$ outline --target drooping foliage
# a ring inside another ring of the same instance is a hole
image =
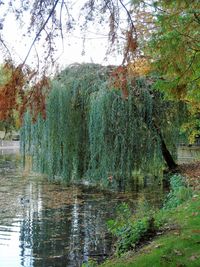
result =
[[[60,177],[67,181],[74,181],[85,178],[103,184],[110,184],[124,188],[128,180],[133,179],[134,170],[141,170],[148,173],[157,174],[161,171],[164,165],[163,154],[161,143],[161,134],[170,152],[175,153],[174,147],[179,137],[179,128],[181,121],[177,115],[180,111],[183,116],[184,108],[181,103],[179,105],[164,101],[159,93],[152,91],[151,87],[152,81],[147,79],[138,78],[137,80],[127,77],[127,88],[128,94],[126,98],[123,97],[123,89],[115,87],[110,78],[114,68],[91,64],[72,66],[61,72],[51,83],[51,90],[46,102],[46,121],[40,115],[33,125],[29,111],[24,118],[24,125],[21,131],[22,149],[23,153],[33,155],[33,165],[36,170],[46,174],[53,179]]]

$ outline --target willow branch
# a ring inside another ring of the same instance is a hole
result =
[[[132,19],[130,13],[122,1],[123,0],[119,0],[120,3],[125,10],[130,21],[132,30],[134,30],[135,36],[136,40],[137,38],[137,31],[134,24]]]
[[[6,50],[12,60],[12,58],[11,53],[9,49],[1,37],[0,38],[0,42],[1,42],[3,46]]]

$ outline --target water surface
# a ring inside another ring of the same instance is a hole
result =
[[[94,188],[84,186],[70,186],[48,182],[48,180],[38,175],[30,173],[20,167],[20,159],[18,154],[9,155],[0,153],[0,261],[0,267],[76,267],[80,266],[89,259],[93,259],[101,262],[112,253],[112,238],[107,230],[106,221],[111,217],[115,216],[115,209],[120,202],[128,202],[133,207],[137,205],[138,199],[145,196],[151,203],[160,203],[162,196],[160,189],[155,189],[153,194],[151,190],[145,189],[139,192],[134,192],[127,194],[101,191]]]

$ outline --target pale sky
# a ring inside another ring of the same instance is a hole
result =
[[[58,51],[55,57],[56,58],[60,56],[57,62],[61,69],[68,65],[76,62],[81,63],[85,62],[94,63],[98,63],[104,65],[109,65],[113,64],[116,65],[122,63],[122,58],[118,55],[114,55],[110,56],[105,60],[108,43],[107,37],[106,35],[108,30],[101,28],[99,29],[92,27],[88,31],[85,44],[85,53],[86,54],[82,55],[83,47],[83,39],[82,34],[78,29],[72,34],[64,39],[63,46],[60,39],[56,41],[56,46]],[[1,36],[5,42],[17,64],[23,61],[26,56],[33,39],[34,39],[34,35],[30,37],[23,36],[24,31],[19,27],[16,22],[13,14],[7,14],[4,23],[4,27],[2,31],[0,31]],[[34,68],[37,63],[37,57],[33,48],[29,57],[26,63],[31,67]],[[39,56],[40,60],[42,60],[44,56],[43,54],[44,50],[41,44],[36,44],[37,52]],[[3,58],[2,53],[0,57],[0,62],[3,62]]]

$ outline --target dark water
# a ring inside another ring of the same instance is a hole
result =
[[[150,203],[160,203],[162,196],[161,190],[154,188],[154,192],[145,189],[138,193],[134,192],[128,194],[104,192],[93,188],[76,186],[69,186],[51,183],[37,175],[30,174],[27,170],[23,171],[20,167],[20,162],[18,154],[9,155],[3,154],[0,157],[0,267],[65,267],[76,267],[80,266],[89,259],[96,260],[100,262],[110,255],[112,251],[112,239],[107,230],[106,221],[111,217],[115,216],[114,212],[117,205],[122,202],[128,202],[133,207],[137,205],[137,201],[142,197],[147,198]]]

